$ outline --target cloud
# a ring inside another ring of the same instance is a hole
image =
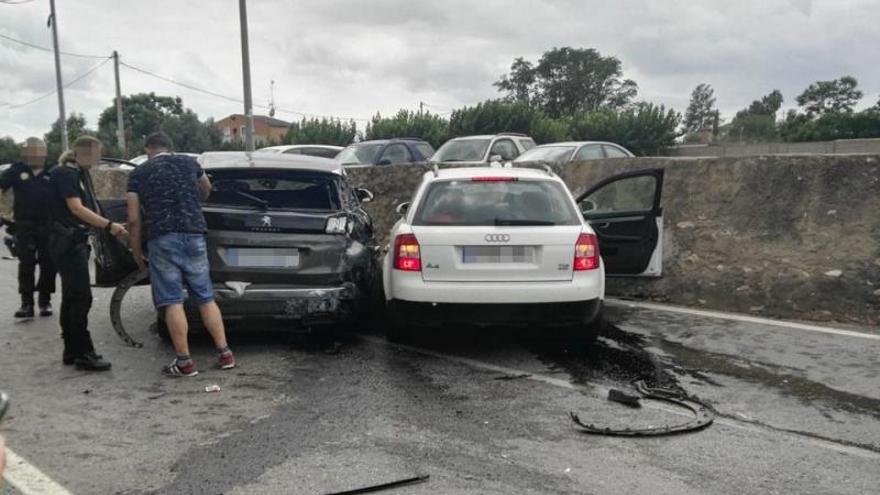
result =
[[[721,112],[729,116],[772,89],[782,90],[788,107],[809,82],[851,74],[858,78],[866,94],[865,105],[875,102],[880,91],[880,68],[872,63],[880,35],[875,26],[880,4],[871,0],[833,0],[649,1],[548,0],[415,2],[403,0],[261,0],[248,2],[254,103],[267,104],[271,79],[276,81],[275,102],[284,109],[314,114],[366,118],[379,111],[387,115],[402,107],[416,109],[420,101],[446,110],[499,95],[491,85],[518,55],[534,60],[553,46],[593,47],[622,61],[626,76],[638,81],[641,98],[684,110],[692,88],[703,81],[714,85]],[[241,99],[241,65],[237,1],[231,0],[161,0],[121,3],[109,0],[58,4],[63,50],[106,54],[116,48],[127,63],[218,93]],[[27,99],[55,86],[51,54],[31,51],[0,41],[0,101]],[[124,94],[147,91],[179,96],[203,118],[241,111],[241,104],[194,92],[124,68],[121,75]],[[84,113],[92,126],[113,97],[112,69],[105,67],[68,91],[68,110]],[[51,42],[45,23],[45,5],[0,6],[0,32],[46,46]],[[53,98],[12,113],[0,108],[0,133],[21,137],[45,132],[57,112]],[[67,80],[90,67],[92,60],[66,59],[64,71]],[[279,112],[278,117],[296,121],[298,114]]]

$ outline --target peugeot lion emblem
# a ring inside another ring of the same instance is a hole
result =
[[[507,234],[486,234],[485,239],[488,242],[509,242],[511,237]]]
[[[268,216],[265,216],[261,217],[261,226],[264,227],[272,227],[272,221],[271,217],[267,215]]]

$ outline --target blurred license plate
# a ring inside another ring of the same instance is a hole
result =
[[[462,259],[463,263],[534,263],[534,246],[464,246],[462,249]]]
[[[276,268],[294,268],[298,266],[299,262],[299,253],[297,249],[281,248],[226,248],[227,265],[237,267]]]

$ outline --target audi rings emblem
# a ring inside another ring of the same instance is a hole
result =
[[[486,234],[484,239],[488,242],[510,242],[510,235],[506,234]]]

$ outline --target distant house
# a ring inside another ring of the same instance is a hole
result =
[[[272,117],[254,115],[254,138],[256,146],[261,146],[276,143],[283,143],[289,126],[288,122]],[[233,114],[215,122],[215,127],[221,132],[222,138],[224,143],[238,142],[243,142],[245,133],[245,116],[242,114]]]

